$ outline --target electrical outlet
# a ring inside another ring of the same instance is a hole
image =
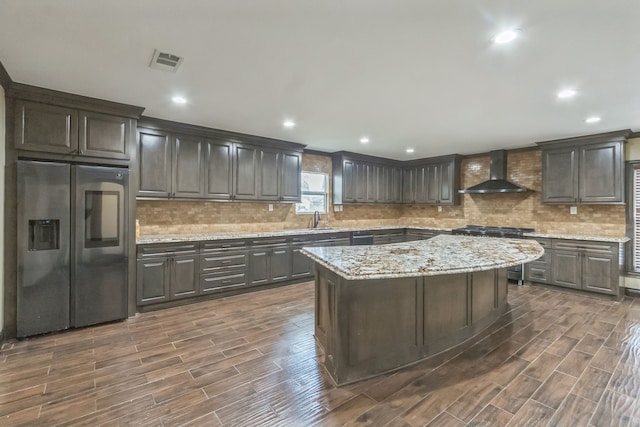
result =
[[[442,206],[438,206],[438,207],[437,211],[440,212],[442,212],[443,208],[442,210]]]
[[[273,204],[268,204],[268,211],[271,212],[273,211]]]
[[[572,215],[576,215],[577,213],[577,206],[571,206],[570,209],[570,214]]]

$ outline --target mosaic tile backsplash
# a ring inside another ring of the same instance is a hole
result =
[[[443,206],[440,213],[436,206],[380,205],[344,205],[343,212],[334,212],[330,196],[328,214],[323,214],[320,226],[345,227],[392,225],[409,225],[454,228],[472,224],[523,227],[534,227],[536,232],[621,237],[625,232],[625,207],[621,205],[579,205],[577,215],[569,215],[569,205],[546,205],[541,203],[541,152],[537,150],[512,152],[508,154],[508,179],[535,191],[527,193],[471,195],[462,195],[460,206]],[[142,201],[137,202],[137,217],[142,235],[194,233],[203,232],[274,231],[286,229],[306,228],[310,226],[311,215],[296,215],[294,204],[274,203],[272,212],[268,211],[268,202],[212,202],[164,200],[160,201]],[[462,161],[462,187],[466,188],[489,178],[489,156],[467,158]],[[303,170],[331,174],[331,160],[328,156],[305,154],[303,158]]]

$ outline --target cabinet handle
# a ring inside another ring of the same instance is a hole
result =
[[[220,283],[224,285],[226,284],[230,284],[231,282],[231,280],[225,280]]]
[[[226,261],[222,261],[221,264],[231,264],[232,261],[230,260],[224,260]]]

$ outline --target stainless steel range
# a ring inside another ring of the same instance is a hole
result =
[[[472,225],[468,225],[464,228],[452,229],[452,234],[461,235],[506,238],[524,238],[524,233],[529,233],[535,230],[531,228],[499,227],[492,226]],[[508,279],[516,280],[518,285],[524,285],[524,266],[520,264],[509,268],[507,273]]]

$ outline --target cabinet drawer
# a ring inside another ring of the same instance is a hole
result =
[[[342,232],[338,233],[319,234],[314,240],[323,241],[327,241],[343,239],[349,239],[350,241],[350,233],[348,232]]]
[[[551,246],[555,249],[565,250],[584,251],[592,253],[598,253],[615,254],[617,251],[617,244],[613,244],[605,242],[582,241],[576,240],[554,240]]]
[[[181,244],[169,243],[164,244],[157,244],[137,245],[137,255],[138,259],[143,258],[161,255],[172,254],[182,254],[180,255],[194,254],[198,252],[198,243],[185,243]]]
[[[200,290],[202,294],[225,291],[243,287],[247,285],[247,276],[245,272],[239,272],[234,274],[222,273],[224,274],[217,273],[205,274],[201,275],[200,282]]]
[[[247,252],[235,252],[233,253],[218,253],[206,254],[201,256],[201,269],[202,273],[206,273],[227,268],[247,268]]]
[[[247,248],[247,242],[244,240],[225,240],[221,241],[209,241],[201,243],[201,249],[203,253],[217,251],[241,250]]]
[[[550,283],[550,273],[548,265],[533,262],[529,263],[525,266],[525,279],[529,281],[544,283]]]
[[[318,238],[315,236],[304,235],[302,236],[295,236],[291,238],[291,242],[302,246],[308,245]]]
[[[287,243],[287,238],[269,238],[267,239],[260,239],[252,240],[250,243],[252,247],[278,246],[286,245]]]

